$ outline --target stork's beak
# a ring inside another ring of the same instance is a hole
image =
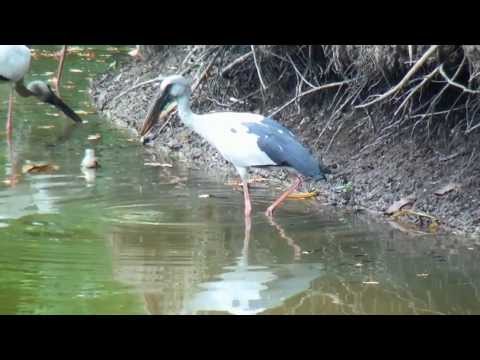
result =
[[[74,121],[78,123],[82,123],[82,119],[67,105],[49,88],[50,91],[48,95],[44,100],[47,103],[53,105],[60,110],[68,117]]]
[[[140,136],[145,136],[158,121],[160,115],[162,111],[172,100],[167,91],[163,91],[156,99],[150,108],[143,123],[142,128],[140,132]]]

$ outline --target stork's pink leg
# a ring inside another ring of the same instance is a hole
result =
[[[251,204],[249,190],[247,181],[243,181],[244,200],[245,206],[245,217],[250,217],[252,209],[252,205]]]
[[[270,217],[273,215],[273,211],[292,193],[301,185],[302,181],[303,180],[299,177],[298,176],[294,184],[281,195],[271,206],[267,208],[265,214]]]
[[[64,65],[65,60],[67,52],[67,45],[64,45],[61,52],[57,73],[56,77],[53,79],[54,87],[58,97],[60,97],[60,85],[63,73]]]
[[[14,97],[14,89],[12,86],[11,91],[9,97],[8,107],[7,120],[6,126],[7,138],[8,142],[10,142],[12,138],[13,122],[13,117]]]

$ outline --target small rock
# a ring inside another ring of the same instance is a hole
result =
[[[450,183],[446,185],[435,191],[434,194],[438,196],[442,196],[454,190],[458,190],[460,188],[460,184],[456,183]]]

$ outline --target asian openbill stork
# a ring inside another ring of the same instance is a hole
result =
[[[24,78],[29,70],[31,62],[31,53],[29,47],[22,45],[0,45],[0,82],[10,82],[12,86],[9,98],[7,122],[6,127],[8,139],[11,139],[12,134],[13,112],[13,108],[14,90],[19,95],[23,97],[35,96],[43,102],[53,105],[74,121],[78,123],[82,122],[81,118],[54,93],[48,84],[42,81],[33,81],[25,86],[24,82]]]
[[[157,121],[162,110],[171,102],[175,101],[177,105],[178,115],[185,125],[191,128],[217,149],[226,160],[233,164],[242,179],[245,205],[245,217],[250,216],[252,210],[247,179],[247,171],[249,167],[257,167],[280,166],[295,170],[297,174],[297,178],[293,185],[278,198],[266,211],[266,216],[272,216],[274,210],[293,192],[301,185],[303,176],[312,178],[316,180],[326,179],[325,174],[330,172],[323,164],[313,157],[307,149],[297,140],[292,132],[272,119],[258,114],[233,112],[217,112],[205,114],[196,114],[191,111],[190,104],[191,87],[189,82],[183,77],[179,75],[171,75],[162,81],[159,94],[150,109],[140,132],[141,137],[146,135]]]

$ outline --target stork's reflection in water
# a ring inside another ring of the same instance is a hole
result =
[[[118,228],[112,232],[114,274],[116,279],[131,286],[143,296],[146,313],[153,314],[257,314],[282,305],[284,301],[308,290],[312,282],[322,275],[322,265],[318,263],[309,263],[301,259],[301,248],[274,219],[270,224],[278,236],[273,242],[284,239],[291,255],[280,263],[276,256],[260,236],[269,235],[259,231],[257,237],[253,237],[251,218],[247,217],[244,224],[242,246],[238,257],[232,258],[228,254],[231,250],[224,251],[230,235],[235,245],[234,229],[227,229],[216,235],[207,232],[204,239],[201,231],[192,228],[192,235],[182,233],[183,239],[174,234],[183,227],[165,229],[165,239],[159,239],[157,228],[140,234],[139,228]],[[191,244],[187,241],[192,237],[196,239]],[[183,249],[179,244],[188,245]]]
[[[202,283],[198,286],[199,290],[184,306],[182,313],[187,314],[210,313],[247,314],[257,314],[276,307],[282,305],[285,300],[308,289],[312,281],[321,276],[322,266],[318,264],[299,263],[301,256],[301,248],[274,219],[270,218],[269,222],[277,231],[280,237],[285,240],[292,249],[292,262],[288,264],[269,264],[268,266],[254,265],[249,265],[249,251],[252,227],[251,220],[248,216],[245,220],[245,235],[242,253],[234,265],[226,268],[224,273],[220,274],[216,280]]]

